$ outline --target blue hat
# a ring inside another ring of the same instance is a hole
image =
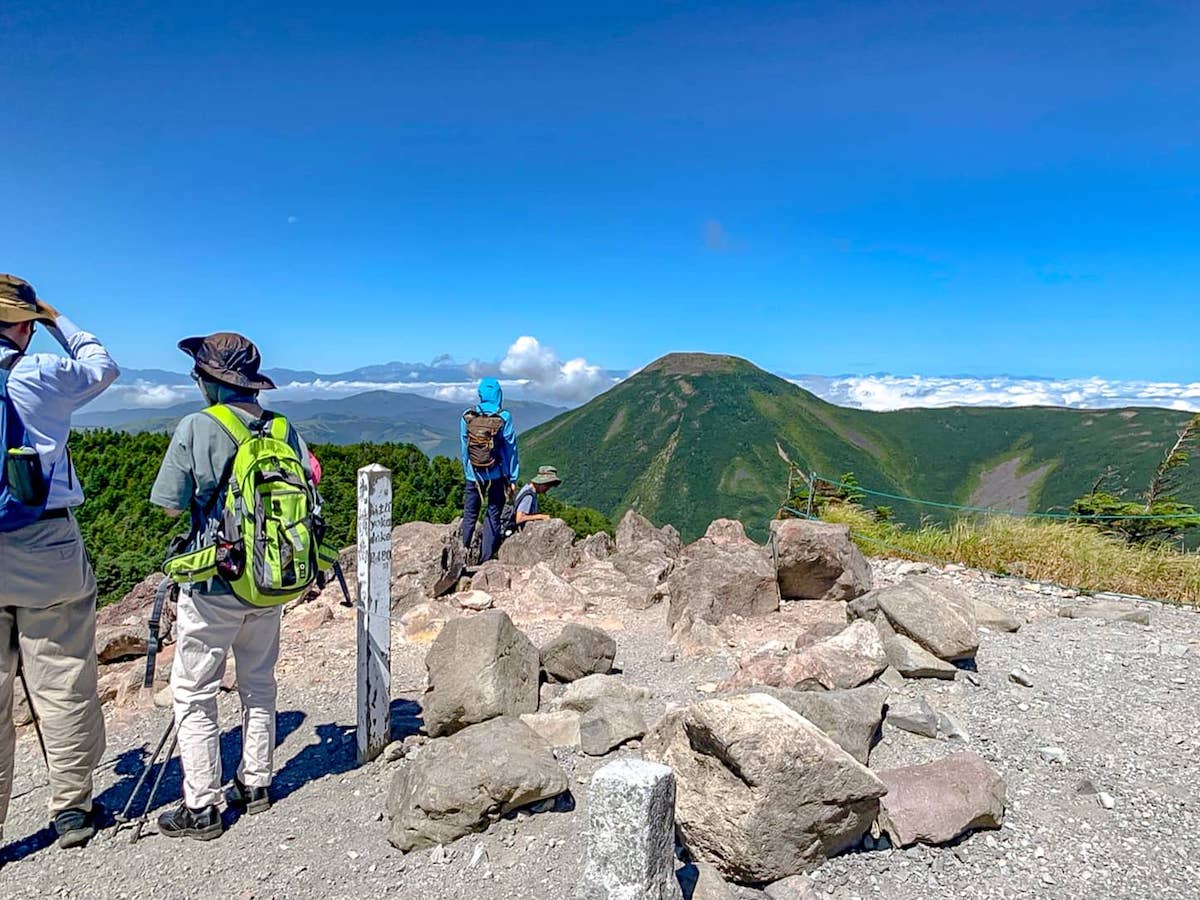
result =
[[[503,395],[501,386],[498,380],[494,378],[486,378],[481,380],[478,389],[478,406],[479,412],[485,415],[493,415],[501,410],[503,403]]]

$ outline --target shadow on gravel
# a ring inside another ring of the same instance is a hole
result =
[[[342,774],[356,768],[356,726],[346,726],[332,723],[315,726],[316,742],[308,745],[289,760],[273,779],[271,795],[274,803],[281,802],[306,785],[328,775]]]
[[[421,705],[415,701],[399,699],[392,702],[390,709],[391,741],[402,741],[408,737],[419,734],[424,726]]]
[[[101,831],[116,824],[115,813],[123,809],[147,762],[150,750],[144,745],[121,752],[112,764],[119,780],[95,798],[94,802],[102,808],[98,823]],[[52,846],[56,838],[53,828],[47,827],[0,850],[0,860],[11,863],[25,859]],[[150,814],[178,802],[182,795],[182,770],[177,752],[169,762],[153,806],[148,810]],[[221,755],[225,780],[231,780],[240,760],[243,729],[239,726],[220,735]],[[299,711],[286,711],[277,714],[276,747],[300,727],[306,719],[306,714]],[[157,774],[158,766],[150,776],[131,812],[135,817],[140,815],[149,792],[149,783]],[[163,728],[170,719],[163,718]]]
[[[277,773],[273,781],[272,793],[273,803],[284,800],[308,784],[330,775],[340,775],[357,768],[357,726],[328,723],[316,726],[316,741],[299,752]],[[423,726],[420,704],[409,700],[396,700],[391,703],[391,740],[400,740],[419,733]]]

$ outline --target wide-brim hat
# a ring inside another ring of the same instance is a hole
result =
[[[562,480],[559,476],[556,468],[552,466],[543,466],[539,468],[537,475],[531,479],[531,484],[544,484],[553,487],[558,486],[562,484]]]
[[[270,378],[260,372],[261,356],[256,346],[248,339],[237,333],[222,332],[206,336],[189,338],[179,342],[179,348],[193,359],[197,370],[216,381],[231,386],[255,391],[276,389],[276,385]]]
[[[0,323],[9,324],[17,324],[30,321],[35,321],[53,325],[58,315],[56,309],[38,298],[32,285],[20,278],[9,274],[0,274]]]

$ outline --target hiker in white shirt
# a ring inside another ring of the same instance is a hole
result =
[[[105,729],[97,689],[95,642],[97,586],[72,510],[85,499],[67,449],[73,412],[98,396],[118,378],[119,370],[100,341],[38,298],[32,286],[13,275],[0,275],[0,370],[5,396],[5,477],[0,483],[0,658],[0,831],[6,818],[13,780],[15,733],[12,711],[18,665],[22,669],[45,743],[50,784],[49,812],[61,847],[85,844],[95,833],[97,812],[93,807],[93,771],[104,753]],[[58,341],[67,355],[26,354],[39,323]]]

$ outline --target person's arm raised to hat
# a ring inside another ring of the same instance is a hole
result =
[[[69,359],[59,359],[57,375],[58,386],[62,394],[70,399],[76,409],[96,398],[116,380],[120,373],[118,366],[96,336],[80,329],[68,318],[59,313],[53,325],[47,325],[47,332],[52,335],[69,355]]]

